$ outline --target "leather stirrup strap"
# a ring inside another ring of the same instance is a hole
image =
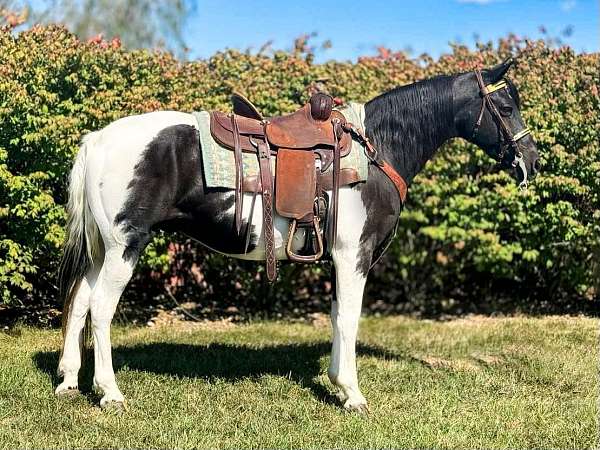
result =
[[[235,113],[231,113],[231,118],[234,142],[234,152],[235,172],[236,178],[235,183],[235,228],[237,234],[239,237],[241,230],[243,203],[243,191],[242,187],[243,183],[243,160],[240,135]]]
[[[332,123],[334,134],[335,142],[333,158],[333,180],[332,193],[331,208],[332,212],[331,216],[330,237],[330,242],[329,247],[330,251],[334,249],[337,237],[338,202],[339,201],[340,171],[341,158],[340,153],[340,140],[343,131],[339,119],[334,119]]]
[[[268,144],[264,141],[259,141],[257,147],[262,189],[263,217],[263,228],[265,247],[266,270],[267,278],[270,282],[274,281],[277,276],[277,271],[274,244],[273,209],[273,186],[270,159],[270,150]]]

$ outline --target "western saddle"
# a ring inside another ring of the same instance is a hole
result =
[[[273,281],[277,274],[274,244],[273,211],[273,197],[275,197],[275,210],[281,216],[291,220],[286,251],[289,260],[299,262],[315,262],[324,255],[323,234],[320,223],[325,221],[327,225],[327,244],[329,249],[334,248],[337,232],[337,222],[339,187],[360,181],[356,170],[349,168],[340,169],[340,160],[350,153],[353,135],[364,146],[367,157],[384,171],[397,187],[402,203],[406,198],[407,185],[394,169],[381,159],[361,130],[348,122],[340,112],[333,110],[334,101],[331,96],[321,93],[315,93],[303,107],[291,114],[264,119],[255,106],[243,96],[237,93],[232,95],[233,113],[229,114],[216,111],[210,112],[210,127],[213,138],[224,147],[233,150],[236,170],[235,207],[235,230],[240,235],[242,226],[243,192],[253,193],[251,211],[246,230],[246,251],[248,246],[253,208],[257,193],[262,195],[264,235],[267,279]],[[243,177],[242,152],[257,154],[260,175]],[[305,245],[298,254],[292,248],[293,237],[298,229],[304,229],[306,233]],[[271,158],[276,158],[274,181],[271,168]],[[331,191],[331,199],[325,191]]]

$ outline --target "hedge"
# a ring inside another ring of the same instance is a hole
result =
[[[312,54],[277,51],[270,55],[225,51],[203,60],[182,63],[169,53],[142,50],[125,52],[117,42],[81,42],[61,26],[37,26],[15,35],[9,28],[0,29],[0,297],[3,303],[56,303],[55,275],[64,233],[67,174],[83,133],[100,128],[123,116],[162,109],[182,110],[229,109],[229,94],[235,89],[246,93],[266,115],[289,112],[305,101],[317,82],[338,98],[363,102],[392,87],[438,74],[461,72],[494,64],[510,55],[518,55],[518,65],[509,73],[521,92],[523,117],[535,135],[542,161],[542,173],[526,192],[519,192],[509,174],[500,171],[482,151],[459,139],[445,145],[413,183],[398,234],[389,252],[371,276],[367,303],[373,310],[462,311],[477,306],[492,309],[506,303],[527,310],[531,305],[552,310],[583,309],[597,299],[594,253],[600,248],[599,53],[578,54],[568,47],[553,48],[540,41],[520,41],[512,35],[495,43],[480,44],[475,52],[461,45],[436,60],[426,55],[411,59],[402,53],[383,52],[378,56],[360,58],[357,63],[341,62],[314,63]],[[258,281],[260,268],[208,253],[181,236],[159,235],[149,247],[128,298],[136,298],[142,286],[177,285],[182,295],[194,296],[202,304],[240,304],[249,310],[270,310],[324,306],[315,296],[329,293],[328,265],[285,267],[275,288]],[[144,289],[144,295],[155,295],[155,291]]]

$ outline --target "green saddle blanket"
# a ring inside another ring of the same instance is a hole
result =
[[[233,151],[223,147],[214,140],[210,131],[210,117],[207,111],[193,112],[197,121],[199,133],[205,183],[206,187],[215,187],[235,189],[235,164]],[[360,181],[366,181],[368,174],[368,160],[360,143],[353,139],[351,151],[347,156],[341,159],[341,168],[352,168],[358,171]],[[357,103],[350,103],[339,110],[346,118],[350,122],[356,126],[364,129],[364,105]],[[243,172],[245,176],[259,175],[259,167],[256,155],[243,153]],[[328,170],[332,170],[331,166]]]

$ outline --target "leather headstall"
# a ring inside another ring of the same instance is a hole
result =
[[[473,129],[472,138],[476,137],[482,122],[484,112],[487,108],[495,122],[499,126],[503,139],[501,146],[501,150],[497,156],[498,161],[503,161],[506,155],[506,151],[509,147],[514,153],[514,158],[512,162],[513,167],[519,166],[523,174],[524,180],[520,183],[520,187],[527,187],[527,172],[523,158],[523,154],[519,150],[518,145],[518,141],[531,133],[530,129],[526,127],[514,135],[491,98],[491,94],[502,89],[508,89],[508,85],[506,81],[502,80],[497,83],[486,85],[480,69],[476,69],[475,73],[482,98],[482,105],[476,122]]]

